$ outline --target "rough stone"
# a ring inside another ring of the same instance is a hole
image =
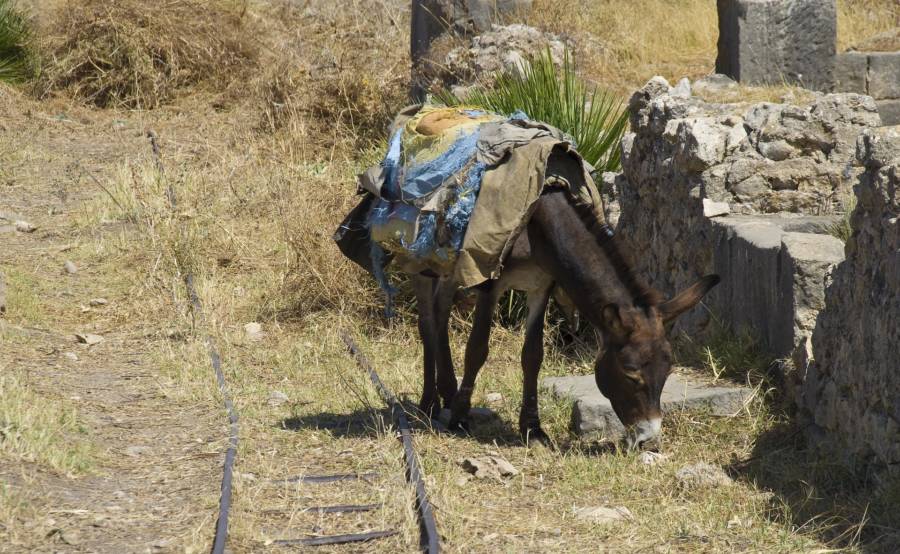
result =
[[[685,77],[680,80],[675,87],[673,87],[670,93],[673,97],[677,97],[688,98],[691,96],[691,84],[689,79]]]
[[[867,93],[867,77],[869,61],[867,53],[855,52],[846,52],[837,55],[835,59],[834,88],[834,92],[844,92]]]
[[[577,519],[595,524],[604,526],[620,522],[634,520],[633,515],[628,508],[621,506],[609,507],[599,506],[597,507],[588,507],[574,508],[574,514]]]
[[[259,341],[266,337],[261,325],[257,322],[251,322],[244,325],[244,334],[247,339],[251,341]]]
[[[715,488],[731,486],[734,482],[724,471],[721,467],[702,462],[685,466],[676,472],[676,479],[681,487],[688,489]]]
[[[14,222],[16,230],[22,233],[31,233],[35,231],[36,227],[29,222],[24,220],[18,220]]]
[[[443,87],[454,89],[477,83],[490,83],[497,74],[507,71],[522,72],[527,63],[526,59],[549,52],[556,66],[562,66],[565,54],[566,44],[560,37],[523,24],[510,25],[494,25],[487,31],[467,39],[458,39],[454,41],[455,46],[447,50],[435,47],[425,59],[421,68],[421,80],[426,89],[433,89]]]
[[[801,418],[810,424],[804,427],[812,441],[856,462],[869,462],[895,470],[900,467],[900,343],[900,186],[900,127],[887,127],[865,131],[857,141],[857,157],[866,168],[855,187],[857,206],[851,219],[852,235],[846,246],[847,259],[834,268],[824,298],[825,308],[820,312],[811,343],[811,360],[800,388]]]
[[[707,198],[703,198],[703,209],[705,217],[711,218],[730,214],[730,205],[726,202],[716,202]]]
[[[491,456],[474,457],[470,457],[462,459],[458,462],[462,469],[480,479],[494,479],[499,480],[517,475],[520,472],[506,460],[498,456],[489,455]]]
[[[867,93],[875,99],[900,99],[900,52],[873,52],[868,54],[868,84]]]
[[[66,273],[71,274],[76,274],[78,271],[76,264],[70,260],[66,260],[64,263],[64,269]]]
[[[499,403],[503,401],[503,397],[501,393],[496,392],[492,392],[485,395],[485,401],[494,404]]]
[[[715,73],[703,77],[694,82],[692,86],[692,94],[715,95],[725,91],[737,88],[738,86],[737,82],[730,77],[721,73]]]
[[[883,125],[890,126],[900,125],[900,100],[881,100],[876,102],[877,108],[882,121]]]
[[[598,389],[593,374],[584,376],[554,377],[542,379],[543,386],[551,389],[555,396],[573,401],[572,428],[577,434],[590,436],[599,435],[603,438],[614,440],[621,438],[624,430],[609,401]],[[744,387],[722,386],[713,386],[680,374],[673,374],[668,379],[661,395],[661,405],[664,412],[685,409],[705,409],[719,415],[726,415],[738,411],[752,392]]]
[[[270,406],[278,406],[283,404],[289,402],[289,397],[284,393],[280,391],[274,390],[269,395],[267,402]]]
[[[719,23],[718,55],[715,70],[746,84],[778,84],[785,81],[816,90],[830,90],[833,82],[834,57],[836,52],[836,0],[717,0]]]
[[[88,333],[82,334],[76,334],[75,337],[77,342],[85,344],[91,346],[101,343],[105,340],[102,336],[94,334]]]

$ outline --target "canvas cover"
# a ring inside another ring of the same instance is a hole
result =
[[[385,160],[360,175],[358,186],[364,198],[340,226],[334,237],[343,253],[372,273],[387,290],[383,269],[389,262],[397,263],[404,272],[453,276],[462,287],[474,286],[500,275],[503,259],[527,223],[535,203],[546,186],[569,188],[575,200],[590,205],[602,219],[601,201],[590,175],[591,168],[575,151],[572,143],[556,128],[530,120],[520,112],[507,117],[468,107],[423,106],[405,108],[395,120]]]

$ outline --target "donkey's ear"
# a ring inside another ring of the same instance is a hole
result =
[[[602,316],[606,329],[613,334],[617,336],[622,336],[627,334],[621,315],[620,308],[617,304],[612,303],[604,306],[602,310]]]
[[[694,284],[671,299],[659,305],[659,310],[664,321],[669,322],[686,311],[694,307],[703,297],[707,293],[716,285],[720,282],[720,277],[714,274],[705,276]]]

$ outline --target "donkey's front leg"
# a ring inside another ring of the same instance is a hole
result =
[[[519,422],[519,428],[523,439],[526,443],[530,441],[538,441],[545,444],[549,444],[549,438],[541,428],[538,410],[538,378],[543,359],[544,352],[543,341],[544,317],[552,288],[552,284],[546,288],[528,292],[528,312],[525,339],[521,359],[524,377],[523,382],[523,396]]]
[[[412,276],[412,282],[417,302],[418,320],[418,329],[423,346],[424,358],[423,363],[424,369],[423,388],[419,406],[421,411],[430,417],[437,417],[440,410],[440,403],[437,393],[435,374],[436,337],[434,315],[434,301],[435,279],[419,275]]]
[[[448,427],[452,430],[468,430],[468,417],[471,405],[471,399],[478,373],[487,359],[489,348],[489,339],[493,315],[501,290],[499,286],[492,280],[479,287],[478,291],[473,326],[467,342],[464,361],[464,373],[462,382],[452,404],[450,421]]]

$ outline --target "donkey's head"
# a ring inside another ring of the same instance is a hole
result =
[[[707,292],[719,282],[718,275],[708,275],[668,301],[628,307],[610,303],[603,307],[602,316],[607,343],[604,351],[597,359],[595,365],[595,378],[600,391],[610,400],[614,410],[626,429],[626,440],[628,448],[635,448],[659,435],[662,420],[660,397],[672,365],[672,350],[666,335],[666,325],[698,303]]]

